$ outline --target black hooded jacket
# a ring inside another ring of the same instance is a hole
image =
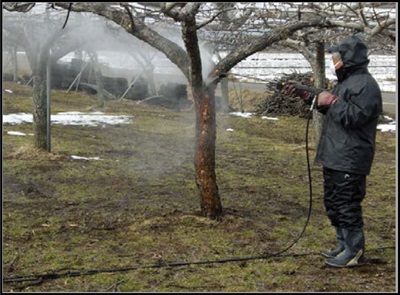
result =
[[[328,109],[320,108],[319,111],[325,115],[324,125],[322,131],[317,151],[316,160],[321,163],[324,167],[340,171],[362,175],[368,175],[370,172],[375,150],[375,145],[376,131],[379,117],[382,112],[382,100],[380,88],[376,81],[367,70],[369,60],[367,56],[367,50],[365,45],[359,38],[352,36],[344,39],[335,49],[340,52],[344,67],[345,73],[343,77],[331,92],[340,98]]]

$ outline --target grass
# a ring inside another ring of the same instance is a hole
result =
[[[52,112],[69,111],[101,111],[107,114],[129,115],[133,117],[133,124],[120,126],[92,127],[53,125],[52,130],[52,153],[38,152],[31,147],[32,136],[9,136],[6,131],[32,132],[31,124],[3,125],[3,273],[5,277],[33,274],[100,269],[130,268],[180,261],[205,261],[239,257],[251,257],[279,252],[287,247],[298,237],[305,223],[309,206],[308,185],[304,141],[306,120],[295,117],[280,117],[278,121],[264,120],[258,117],[248,119],[217,114],[217,129],[216,172],[224,213],[220,223],[199,216],[200,202],[194,179],[194,114],[189,109],[179,112],[137,104],[131,101],[109,101],[103,109],[95,109],[95,98],[73,92],[69,93],[54,91],[52,95]],[[363,204],[367,245],[368,264],[354,269],[325,268],[323,259],[318,253],[322,248],[334,246],[334,232],[324,212],[321,195],[322,190],[321,167],[312,165],[313,187],[314,194],[311,219],[304,234],[296,244],[280,256],[245,261],[156,268],[143,268],[50,280],[3,284],[3,291],[44,292],[341,292],[393,292],[397,291],[396,278],[396,138],[394,133],[377,133],[377,151],[371,174],[368,178],[368,195]],[[18,112],[31,112],[31,88],[11,83],[3,83],[3,88],[11,89],[13,93],[3,92],[3,114]],[[71,155],[101,157],[101,161],[72,160]],[[315,148],[311,142],[311,155],[315,155]]]

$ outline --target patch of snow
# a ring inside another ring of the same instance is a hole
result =
[[[395,132],[396,130],[396,125],[397,125],[395,120],[389,116],[385,115],[383,116],[385,120],[389,121],[388,123],[384,124],[378,124],[377,129],[380,130],[382,131],[380,132]]]
[[[232,113],[228,113],[231,115],[241,117],[248,118],[252,116],[253,114],[254,113],[246,112],[230,112]]]
[[[85,157],[73,155],[71,155],[71,158],[75,160],[102,160],[98,157]]]
[[[396,131],[396,127],[395,123],[393,124],[379,124],[377,127],[377,129],[381,130],[381,132],[394,132]]]
[[[278,118],[270,117],[266,116],[262,116],[261,119],[274,120],[278,120]]]
[[[101,112],[84,113],[82,112],[61,112],[51,116],[51,120],[52,124],[75,125],[92,126],[96,126],[106,124],[114,125],[121,124],[130,124],[132,121],[130,116],[119,116],[105,115]],[[26,123],[33,123],[33,115],[26,113],[18,113],[12,114],[3,115],[3,124],[10,124],[12,125]]]
[[[13,131],[9,131],[6,133],[10,135],[21,136],[26,136],[26,134],[21,132]]]
[[[32,114],[22,113],[14,113],[16,114],[11,114],[3,115],[3,124],[9,124],[13,125],[25,123],[31,123],[33,122],[33,118]]]

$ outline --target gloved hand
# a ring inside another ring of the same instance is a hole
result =
[[[311,99],[311,95],[310,92],[303,90],[296,89],[293,84],[299,84],[295,81],[288,81],[286,85],[284,87],[284,91],[288,93],[291,96],[298,97],[304,101],[305,102],[309,101]]]
[[[338,97],[330,93],[331,92],[324,91],[319,94],[317,98],[317,106],[326,106],[330,107],[337,101]]]

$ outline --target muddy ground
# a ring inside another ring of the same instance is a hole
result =
[[[368,182],[368,194],[363,204],[366,240],[366,265],[351,269],[326,268],[320,250],[334,246],[334,231],[325,215],[321,198],[322,188],[321,167],[312,163],[312,188],[311,217],[302,236],[297,240],[307,221],[310,203],[305,151],[305,118],[281,117],[276,120],[266,120],[259,117],[243,118],[222,114],[217,115],[217,179],[224,212],[221,222],[200,217],[200,203],[194,180],[194,110],[171,111],[167,109],[139,105],[132,101],[109,101],[103,109],[95,109],[95,98],[77,93],[53,92],[52,111],[102,111],[108,114],[132,116],[132,125],[81,126],[52,125],[52,153],[33,150],[31,136],[10,136],[7,131],[32,132],[31,124],[3,125],[2,231],[3,235],[3,292],[44,292],[397,292],[396,204],[396,133],[378,133],[376,158]],[[6,82],[3,86],[3,114],[31,111],[31,88]],[[97,161],[71,159],[71,155],[101,158]],[[311,139],[310,154],[316,153]],[[14,92],[5,92],[6,87]]]

